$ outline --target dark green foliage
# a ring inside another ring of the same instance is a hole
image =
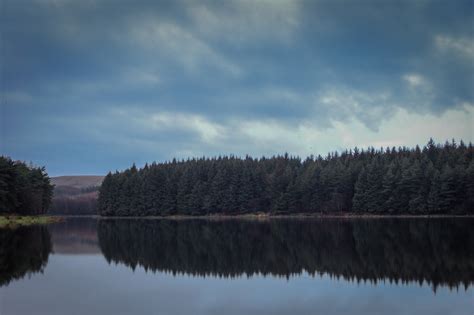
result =
[[[242,275],[267,274],[287,277],[304,272],[312,274],[327,274],[331,276],[360,281],[429,282],[435,290],[438,285],[453,287],[471,286],[474,282],[474,229],[471,228],[474,220],[470,218],[405,219],[318,219],[232,220],[125,220],[103,219],[99,221],[98,228],[99,245],[107,262],[122,263],[132,268],[141,266],[147,270],[207,276],[233,277]]]
[[[474,166],[473,160],[474,154],[472,144],[466,145],[461,141],[458,146],[454,141],[441,146],[431,141],[423,149],[394,148],[361,150],[357,148],[341,153],[332,153],[325,157],[310,157],[303,161],[298,157],[285,155],[258,159],[232,157],[204,158],[147,165],[140,170],[134,165],[125,171],[107,174],[100,190],[99,203],[99,214],[106,216],[183,215],[232,214],[254,213],[258,212],[276,214],[309,213],[343,213],[348,212],[378,214],[457,214],[474,212],[473,182]]]
[[[40,168],[26,165],[25,163],[17,161],[16,162],[7,157],[0,156],[0,213],[5,214],[42,214],[46,212],[50,205],[54,186],[50,184],[50,179],[47,174],[44,167]]]

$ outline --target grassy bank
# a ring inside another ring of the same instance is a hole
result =
[[[20,226],[24,226],[40,224],[48,224],[58,222],[62,220],[60,217],[44,216],[16,216],[10,215],[12,216],[0,216],[0,228],[13,227]]]

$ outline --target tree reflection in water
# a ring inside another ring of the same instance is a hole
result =
[[[473,219],[438,218],[434,219],[415,218],[411,219],[303,219],[237,220],[215,220],[193,219],[188,220],[118,219],[99,219],[97,226],[100,250],[109,263],[121,263],[133,269],[140,265],[147,270],[201,276],[236,277],[260,274],[281,277],[288,277],[306,272],[314,276],[323,274],[352,281],[368,281],[374,283],[385,281],[398,283],[417,282],[430,284],[435,291],[438,286],[446,286],[450,288],[467,287],[474,283],[474,238]],[[52,238],[46,226],[32,226],[13,229],[0,229],[0,286],[8,285],[12,280],[19,279],[30,273],[43,272],[52,249]],[[49,227],[61,241],[58,248],[75,247],[74,253],[81,254],[76,243],[88,242],[86,254],[95,252],[88,249],[96,244],[87,240],[95,238],[96,220],[75,220],[75,237],[65,237],[71,234],[71,230],[53,226]]]
[[[27,227],[19,227],[14,229],[4,228],[0,228],[0,286],[6,286],[13,280],[17,280],[22,278],[26,275],[31,273],[42,272],[47,264],[49,256],[52,250],[52,246],[50,234],[46,226],[29,226]]]
[[[312,275],[324,274],[353,281],[369,281],[375,283],[382,280],[396,283],[427,282],[435,289],[440,285],[452,288],[467,287],[474,282],[474,232],[472,219],[414,219],[275,219],[263,221],[249,220],[161,220],[136,219],[100,220],[98,226],[99,245],[108,262],[122,263],[134,269],[138,265],[154,272],[159,271],[205,276],[232,277],[259,274],[288,277],[305,271]]]

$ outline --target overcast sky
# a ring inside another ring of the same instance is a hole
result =
[[[0,153],[47,167],[50,175],[83,174],[104,174],[109,171],[147,162],[189,157],[228,154],[261,156],[287,152],[304,157],[352,147],[415,145],[425,145],[430,136],[440,143],[452,138],[473,141],[474,109],[474,1],[328,1],[184,1],[0,0],[0,98]]]

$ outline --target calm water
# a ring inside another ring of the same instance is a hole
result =
[[[28,227],[12,230],[0,229],[0,314],[280,314],[474,314],[474,219],[313,219],[309,220],[277,219],[266,221],[240,220],[224,220],[220,221],[196,220],[76,219],[45,227]]]

